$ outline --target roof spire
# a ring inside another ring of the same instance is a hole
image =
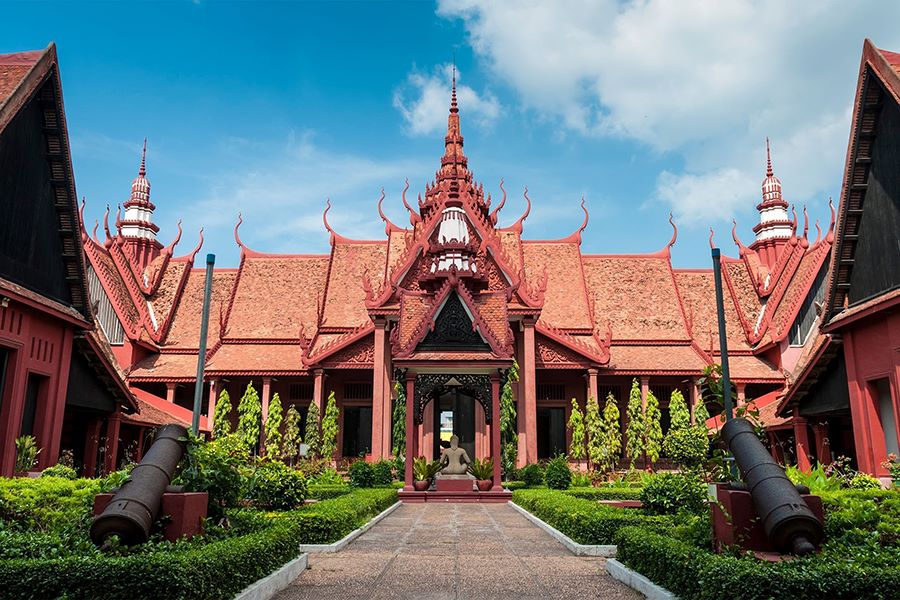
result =
[[[773,171],[771,159],[770,150],[769,138],[766,136],[766,143],[767,165],[767,174],[766,172],[767,177],[771,177],[773,175]]]
[[[454,54],[452,70],[452,85],[451,100],[450,113],[458,113],[457,99],[456,88],[456,73],[455,56],[455,52]]]
[[[142,153],[140,166],[139,171],[139,177],[146,177],[146,157],[147,143],[147,139],[145,136],[144,140]]]

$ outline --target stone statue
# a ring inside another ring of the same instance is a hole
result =
[[[441,474],[448,475],[463,475],[467,473],[467,468],[471,461],[466,452],[465,449],[459,448],[459,440],[458,436],[454,435],[450,438],[450,448],[442,448],[440,461],[442,466]]]

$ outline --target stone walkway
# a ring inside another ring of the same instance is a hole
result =
[[[604,558],[577,557],[543,531],[505,504],[435,504],[403,505],[337,554],[310,554],[309,569],[278,596],[278,600],[365,598],[477,599],[482,598],[580,598],[637,599],[643,597],[612,578],[604,571]]]

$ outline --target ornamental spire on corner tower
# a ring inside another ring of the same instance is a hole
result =
[[[774,264],[781,246],[789,240],[793,234],[791,221],[788,217],[788,204],[783,198],[781,181],[774,175],[772,164],[770,146],[768,137],[766,143],[766,175],[761,186],[762,202],[756,207],[760,215],[760,222],[753,228],[756,238],[749,248],[759,252],[766,263]]]
[[[147,139],[145,138],[142,151],[138,175],[132,182],[130,197],[123,205],[125,210],[124,217],[116,223],[119,236],[127,253],[134,261],[136,266],[141,270],[158,255],[162,246],[157,240],[157,235],[159,228],[153,221],[153,213],[156,207],[150,200],[150,183],[146,176],[146,163]]]

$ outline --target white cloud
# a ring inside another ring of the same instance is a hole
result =
[[[437,67],[430,73],[424,73],[415,68],[408,76],[404,85],[395,90],[392,104],[400,111],[411,134],[424,135],[446,131],[452,73],[453,67],[449,63]],[[480,94],[470,87],[460,83],[460,74],[457,69],[457,95],[460,106],[464,108],[467,120],[471,117],[476,124],[483,127],[488,126],[498,118],[501,107],[497,98],[488,91]]]
[[[764,138],[772,137],[774,162],[789,201],[817,198],[837,191],[849,128],[849,116],[863,39],[868,36],[883,48],[900,48],[900,4],[871,2],[845,3],[728,2],[647,0],[628,2],[581,0],[550,2],[478,2],[474,0],[439,0],[438,15],[463,20],[472,47],[496,77],[513,87],[524,107],[558,124],[560,130],[588,136],[618,137],[644,143],[652,152],[669,154],[683,165],[658,175],[656,199],[669,205],[684,221],[726,218],[755,204],[764,170]]]

